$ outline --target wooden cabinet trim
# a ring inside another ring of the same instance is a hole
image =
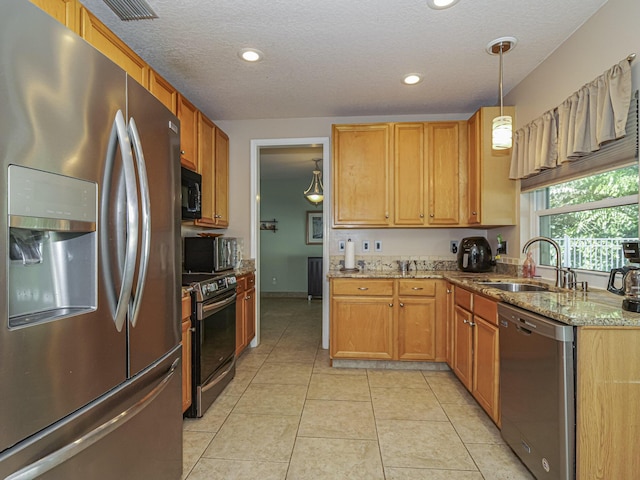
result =
[[[149,86],[149,66],[125,43],[109,29],[88,10],[83,5],[80,10],[80,35],[98,50],[126,71],[130,77],[134,79],[148,90]]]
[[[154,70],[150,68],[149,81],[149,91],[167,107],[173,114],[177,116],[177,104],[178,92],[174,87]]]

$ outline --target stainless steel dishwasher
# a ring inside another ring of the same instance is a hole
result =
[[[575,462],[574,327],[503,303],[498,305],[500,333],[500,388],[502,437],[537,479],[575,480]]]

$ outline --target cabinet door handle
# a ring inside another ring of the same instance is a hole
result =
[[[425,288],[421,287],[412,287],[412,290],[422,290]]]
[[[389,303],[389,307],[393,307],[393,303]]]
[[[422,218],[424,218],[424,214],[422,213],[420,213],[419,217]]]
[[[432,214],[428,215],[432,218],[434,217],[434,214]]]
[[[465,320],[464,318],[463,323],[467,324],[471,327],[475,326],[477,324],[473,323],[475,322],[469,321],[466,319]]]
[[[389,214],[387,213],[385,213],[385,219],[388,219],[389,218]]]
[[[477,212],[474,211],[473,213],[472,211],[472,215],[475,216],[477,215]]]
[[[402,303],[398,304],[401,306],[399,307],[404,307],[404,304]]]
[[[364,291],[368,290],[368,287],[358,287],[358,290]]]
[[[186,151],[182,150],[180,151],[181,155],[184,155],[186,153],[184,152]]]
[[[448,294],[452,293],[451,289],[447,289],[446,292]]]

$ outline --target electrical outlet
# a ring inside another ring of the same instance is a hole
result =
[[[374,251],[377,252],[382,252],[382,241],[378,240],[377,240],[375,241],[374,242]]]
[[[370,250],[370,243],[368,240],[364,240],[362,243],[362,251],[365,252],[369,252]]]
[[[344,240],[340,240],[339,242],[338,240],[338,248],[339,252],[343,252],[345,251],[345,247],[346,243]]]
[[[451,253],[456,254],[457,254],[458,250],[459,243],[457,240],[453,240],[451,241],[450,242],[450,249]]]
[[[277,277],[274,276],[272,279],[272,284],[275,285],[277,284]]]

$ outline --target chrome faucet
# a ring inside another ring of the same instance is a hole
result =
[[[554,267],[556,270],[556,282],[555,286],[560,288],[564,287],[564,278],[562,266],[561,261],[561,252],[560,247],[557,242],[550,238],[542,236],[537,236],[527,241],[524,246],[522,252],[526,253],[530,245],[536,242],[546,242],[552,245],[556,252],[556,266]]]

